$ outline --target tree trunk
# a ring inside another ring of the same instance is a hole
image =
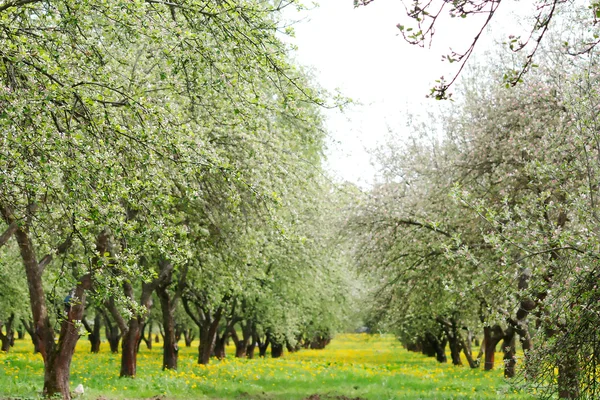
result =
[[[145,343],[148,350],[152,350],[152,326],[153,322],[151,318],[145,323],[144,323],[141,329],[141,339],[137,350],[139,354],[139,348],[141,344],[142,340]],[[148,334],[146,337],[146,329],[148,329]]]
[[[199,325],[200,338],[199,342],[198,351],[198,364],[208,365],[210,359],[210,355],[212,351],[212,340],[209,340],[209,331],[208,327],[203,325],[201,326]]]
[[[34,348],[34,354],[36,354],[40,352],[39,343],[39,338],[38,336],[34,334],[33,327],[33,323],[24,319],[20,319],[23,326],[27,332],[29,334],[33,344]]]
[[[6,329],[6,334],[2,333],[2,328],[4,324],[0,320],[0,334],[1,346],[0,350],[7,353],[10,349],[10,347],[14,345],[14,334],[13,325],[15,317],[14,311],[12,312],[5,325]]]
[[[484,370],[491,370],[494,368],[495,360],[495,353],[497,345],[504,336],[504,333],[502,329],[499,325],[495,325],[491,327],[488,326],[484,327],[484,348],[485,352],[484,365]]]
[[[120,329],[117,325],[112,323],[109,318],[107,313],[102,309],[102,313],[104,317],[105,332],[105,336],[108,342],[110,347],[111,353],[116,354],[119,352],[119,344],[121,337],[121,333]]]
[[[225,350],[228,333],[226,330],[222,335],[217,335],[215,339],[214,353],[216,358],[220,360],[224,359],[226,357]]]
[[[256,343],[252,341],[247,347],[246,350],[246,357],[249,359],[253,359],[256,347]]]
[[[461,350],[461,348],[459,340],[455,337],[449,337],[448,340],[449,345],[451,354],[451,357],[453,365],[458,366],[462,366],[462,361],[460,356]]]
[[[179,349],[175,333],[175,324],[173,310],[174,309],[171,298],[168,292],[168,286],[171,282],[170,278],[163,284],[159,285],[156,290],[160,301],[162,314],[162,322],[164,330],[163,363],[162,370],[169,369],[177,370],[178,354]]]
[[[269,345],[269,341],[270,341],[268,337],[265,337],[265,338],[264,342],[261,342],[260,338],[257,334],[256,336],[256,343],[258,344],[259,352],[259,357],[266,357],[266,355],[267,349]]]
[[[110,329],[110,335],[106,335],[109,343],[110,349],[112,354],[118,354],[119,350],[119,344],[121,337],[118,327],[115,326]],[[106,329],[106,333],[107,331],[108,333],[109,329]]]
[[[466,342],[460,333],[458,333],[459,344],[462,349],[464,355],[467,360],[469,367],[474,369],[478,368],[479,364],[473,359],[472,352],[470,344],[470,337]]]
[[[274,358],[278,358],[282,356],[284,347],[283,344],[275,341],[271,341],[271,357]]]
[[[435,356],[437,361],[441,363],[447,363],[447,357],[445,353],[445,349],[447,342],[447,338],[445,337],[440,341],[436,336],[429,332],[427,332],[423,341],[423,350],[427,346],[428,356],[430,353],[432,357]]]
[[[560,356],[558,363],[558,382],[559,398],[564,399],[575,399],[579,398],[580,391],[579,378],[579,368],[577,356],[577,352],[575,348],[567,348]]]
[[[187,347],[191,347],[192,343],[195,338],[195,333],[193,329],[194,328],[187,327],[189,328],[184,329],[183,334],[186,348]]]
[[[27,225],[21,225],[14,233],[20,252],[27,278],[29,297],[33,320],[32,332],[39,342],[39,349],[44,361],[44,380],[43,397],[50,397],[60,395],[64,399],[70,400],[69,382],[70,372],[70,365],[76,344],[79,338],[79,333],[75,321],[82,320],[85,304],[86,290],[90,288],[92,280],[90,275],[83,276],[75,288],[71,302],[66,304],[67,308],[61,327],[58,343],[55,342],[55,333],[49,317],[42,277],[45,266],[51,262],[53,257],[52,252],[38,261],[33,244],[29,236]],[[104,230],[97,238],[96,247],[97,251],[102,254],[107,250],[108,236]],[[12,224],[16,220],[11,211],[0,206],[0,211],[8,224]],[[68,239],[58,247],[56,253],[61,254],[67,251],[71,243]],[[33,212],[35,206],[31,206],[29,212]]]
[[[148,350],[152,350],[153,340],[153,321],[151,318],[147,323],[148,334],[147,335],[147,340],[145,340],[145,344],[146,344]]]
[[[136,375],[137,363],[137,352],[138,344],[141,338],[140,321],[136,318],[132,318],[128,324],[128,329],[122,339],[122,349],[121,364],[120,377],[133,377]]]
[[[24,339],[25,333],[25,329],[23,325],[20,325],[17,329],[17,339],[20,340]]]
[[[232,329],[231,336],[236,348],[235,355],[236,358],[242,358],[246,357],[248,342],[244,339],[246,338],[240,339],[235,329]]]
[[[509,326],[505,331],[504,339],[502,346],[502,350],[504,354],[503,361],[504,359],[504,374],[505,378],[511,378],[515,376],[516,360],[515,336],[515,332],[513,328]]]
[[[219,306],[213,316],[210,309],[206,304],[202,296],[190,291],[183,298],[183,304],[186,312],[197,325],[199,329],[200,341],[198,348],[198,364],[208,364],[210,360],[210,356],[214,347],[216,337],[218,328],[223,312],[223,306]],[[196,308],[195,312],[190,308],[191,303]],[[227,295],[223,300],[224,303],[227,299]]]
[[[91,353],[99,353],[101,341],[100,333],[101,327],[101,314],[96,310],[94,321],[94,326],[92,327],[90,326],[85,317],[81,320],[88,333],[88,339],[91,345]]]

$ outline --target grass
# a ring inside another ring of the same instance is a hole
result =
[[[391,335],[342,334],[337,336],[325,350],[305,350],[276,359],[269,358],[249,360],[230,357],[222,361],[212,360],[209,366],[197,365],[196,346],[189,348],[181,347],[178,371],[161,371],[162,351],[160,344],[148,351],[143,344],[138,359],[138,373],[135,379],[119,378],[120,355],[110,354],[107,343],[103,343],[99,354],[90,354],[88,340],[80,340],[72,365],[71,381],[72,389],[81,382],[86,390],[81,399],[139,399],[160,396],[166,399],[262,399],[266,400],[303,399],[316,394],[312,399],[358,398],[365,399],[523,399],[531,397],[512,390],[502,376],[501,364],[496,370],[488,372],[438,363],[434,359],[408,352]],[[44,383],[41,355],[33,355],[30,340],[19,340],[8,354],[0,353],[0,397],[21,398],[36,398]],[[233,349],[228,347],[228,354],[233,354]]]

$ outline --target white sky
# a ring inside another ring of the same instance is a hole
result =
[[[436,101],[425,98],[436,79],[443,75],[450,78],[456,64],[441,63],[441,56],[448,53],[450,47],[463,51],[471,42],[481,23],[474,18],[464,20],[450,19],[441,20],[431,49],[424,49],[406,44],[395,25],[406,20],[405,12],[400,0],[377,0],[365,7],[353,8],[353,0],[320,0],[320,6],[301,13],[288,9],[285,18],[301,21],[294,25],[295,38],[290,41],[297,46],[296,59],[300,64],[311,67],[320,85],[331,92],[338,88],[343,95],[361,103],[348,108],[343,115],[338,111],[326,111],[327,127],[332,139],[328,152],[328,166],[335,177],[365,186],[372,182],[375,172],[366,149],[371,148],[383,140],[390,128],[396,132],[406,131],[404,116],[408,113],[416,114],[428,107],[437,107]],[[501,15],[492,22],[496,25],[503,20]]]

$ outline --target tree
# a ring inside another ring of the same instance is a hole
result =
[[[16,240],[26,273],[33,318],[33,332],[39,343],[45,366],[44,396],[59,394],[69,399],[69,367],[88,290],[93,286],[97,298],[115,297],[127,312],[134,310],[139,323],[147,311],[133,302],[133,282],[155,280],[151,262],[163,258],[175,265],[184,264],[185,240],[178,214],[170,215],[178,196],[192,194],[178,190],[185,183],[200,191],[199,182],[209,175],[244,186],[259,197],[270,197],[243,174],[238,156],[221,143],[254,143],[250,132],[269,132],[270,110],[284,107],[292,118],[302,117],[302,101],[319,102],[315,92],[302,84],[298,72],[285,60],[285,48],[275,34],[278,7],[262,2],[208,2],[191,0],[179,3],[147,1],[116,8],[89,2],[10,2],[0,5],[1,24],[4,35],[0,36],[2,87],[0,95],[1,158],[0,207],[5,225],[0,242],[3,246],[12,235]],[[53,271],[59,259],[69,269],[62,286],[74,290],[66,314],[57,313],[63,324],[57,344],[51,322],[53,312],[47,307],[44,270]],[[137,348],[135,329],[130,330],[133,339],[124,338],[127,348]],[[265,84],[279,96],[262,97]],[[258,157],[244,169],[249,172],[262,160]],[[253,151],[256,147],[238,145],[239,151]],[[233,135],[240,128],[241,136]]]
[[[594,0],[590,1],[584,6],[563,0],[538,0],[530,11],[533,15],[525,15],[524,18],[531,17],[527,21],[529,28],[525,35],[510,34],[505,42],[508,48],[515,53],[523,52],[524,54],[514,66],[504,66],[507,70],[503,77],[504,82],[511,87],[523,81],[523,77],[537,65],[534,60],[543,43],[550,35],[551,25],[565,15],[570,19],[570,23],[581,25],[587,31],[575,42],[564,42],[564,50],[571,55],[591,54],[600,40],[594,28],[600,13],[600,3]],[[450,63],[458,63],[457,72],[447,81],[442,76],[431,90],[430,96],[436,99],[447,99],[451,97],[450,88],[457,80],[486,30],[496,15],[502,0],[474,0],[430,1],[413,0],[405,7],[409,25],[401,22],[396,26],[406,42],[422,47],[430,45],[436,32],[436,27],[445,14],[451,18],[469,19],[480,18],[477,22],[479,28],[472,41],[463,52],[451,50],[449,54],[443,56],[444,60]],[[375,0],[354,0],[354,7],[367,5]],[[575,8],[580,7],[586,11],[575,16],[567,14]]]

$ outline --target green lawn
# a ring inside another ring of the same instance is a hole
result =
[[[214,359],[209,367],[196,364],[196,348],[181,348],[178,372],[171,371],[163,372],[160,367],[162,359],[160,344],[149,351],[142,347],[138,362],[138,376],[134,379],[118,379],[120,357],[108,352],[108,344],[104,343],[100,354],[90,354],[88,341],[81,339],[73,362],[71,379],[72,389],[81,382],[85,388],[84,399],[134,399],[161,396],[167,399],[282,399],[344,399],[492,399],[503,398],[522,399],[528,396],[514,392],[502,377],[501,364],[496,370],[488,372],[438,363],[433,359],[405,351],[397,340],[388,335],[345,334],[337,336],[325,350],[305,350],[276,359],[269,358],[250,360],[230,358],[219,362]],[[32,354],[32,348],[29,341],[18,341],[9,354],[0,354],[0,397],[35,398],[43,383],[41,356]]]

